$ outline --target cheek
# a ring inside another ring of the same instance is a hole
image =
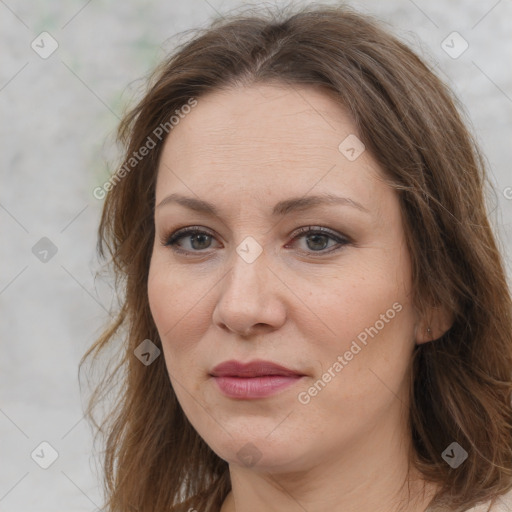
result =
[[[310,283],[307,302],[312,314],[308,315],[310,328],[316,327],[323,329],[336,344],[336,348],[341,349],[359,334],[378,322],[377,327],[382,328],[384,321],[385,329],[378,329],[389,332],[392,323],[396,329],[409,310],[409,278],[407,266],[404,261],[400,270],[393,261],[386,262],[379,251],[371,256],[369,250],[366,257],[350,263],[336,275],[326,279]],[[399,315],[395,309],[402,309]],[[398,302],[399,306],[392,307]]]
[[[172,272],[158,256],[154,256],[151,263],[148,278],[148,297],[151,313],[162,343],[164,357],[170,374],[174,373],[175,369],[170,366],[175,359],[175,355],[180,353],[180,346],[179,339],[184,339],[178,334],[184,323],[179,321],[186,315],[187,305],[184,300],[183,285],[180,281],[179,273]],[[178,341],[175,343],[169,343],[170,338]]]
[[[179,285],[171,273],[166,271],[163,265],[159,262],[153,260],[150,267],[148,278],[148,298],[151,312],[155,323],[161,337],[167,330],[171,329],[173,324],[178,319],[180,304],[176,291]]]
[[[184,273],[173,267],[160,255],[155,255],[150,266],[148,278],[148,298],[152,316],[160,337],[168,370],[176,374],[180,372],[180,365],[189,364],[188,358],[193,359],[199,343],[203,336],[210,318],[208,310],[208,291],[211,287],[205,279],[190,280]]]
[[[312,354],[318,362],[316,377],[323,381],[316,386],[321,391],[325,382],[329,388],[317,402],[328,408],[330,402],[344,404],[361,400],[379,407],[379,400],[374,401],[372,397],[382,399],[387,389],[383,382],[391,389],[398,390],[407,370],[414,345],[414,330],[415,316],[410,297],[410,273],[409,260],[399,251],[373,251],[369,249],[364,257],[350,263],[350,271],[342,272],[343,277],[334,277],[310,290],[308,297],[308,304],[314,313],[302,318],[300,330],[308,333],[307,338],[314,347]],[[318,336],[319,330],[328,334]],[[363,409],[356,414],[365,414]],[[340,364],[339,355],[343,358]]]
[[[197,280],[186,279],[186,274],[175,266],[169,263],[169,259],[162,250],[158,249],[154,251],[149,270],[148,281],[148,298],[152,314],[160,334],[168,335],[176,328],[181,319],[186,320],[186,315],[195,313],[201,297],[201,287]]]

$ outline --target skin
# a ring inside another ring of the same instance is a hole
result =
[[[220,211],[218,216],[198,213],[174,202],[155,208],[155,240],[149,273],[148,292],[152,315],[160,335],[169,376],[182,409],[198,433],[218,455],[229,463],[232,487],[221,512],[291,511],[396,511],[401,504],[409,512],[425,511],[435,489],[414,472],[409,473],[412,502],[406,502],[407,463],[411,442],[407,426],[408,370],[415,343],[424,343],[440,335],[441,320],[432,315],[427,325],[412,306],[411,265],[403,231],[398,195],[382,180],[383,172],[367,150],[351,162],[337,149],[341,141],[358,131],[344,109],[325,92],[309,86],[293,87],[266,84],[214,92],[198,99],[198,105],[174,127],[162,151],[156,189],[156,206],[172,192],[212,202]],[[306,374],[298,383],[272,396],[252,401],[224,397],[209,374],[214,366],[231,358],[246,362],[255,359],[270,360]],[[348,205],[328,205],[273,218],[270,211],[279,200],[325,193],[335,194],[359,202],[367,211]],[[377,322],[396,302],[402,307],[339,372],[331,370],[339,355],[344,355],[359,334]],[[176,253],[165,243],[167,235],[185,226],[199,226],[213,235],[199,240],[189,235],[177,243],[189,256]],[[248,235],[254,238],[264,251],[250,264],[235,251]],[[343,246],[328,237],[294,233],[304,226],[324,227],[351,240]],[[297,399],[330,369],[332,378],[306,405]],[[244,447],[253,456],[250,465],[236,455]]]

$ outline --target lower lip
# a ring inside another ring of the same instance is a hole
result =
[[[247,399],[254,399],[268,397],[286,388],[291,386],[300,380],[303,376],[286,376],[271,375],[265,376],[248,378],[223,376],[224,377],[213,377],[222,393],[230,398]]]

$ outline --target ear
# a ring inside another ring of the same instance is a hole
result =
[[[443,336],[451,327],[454,321],[453,315],[444,308],[436,307],[431,307],[416,324],[415,329],[415,340],[417,345],[436,340]]]

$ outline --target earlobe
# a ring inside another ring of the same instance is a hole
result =
[[[450,329],[453,324],[453,315],[444,309],[433,307],[430,310],[417,325],[415,331],[415,340],[417,345],[423,344],[440,338]]]
[[[422,322],[420,326],[417,327],[416,332],[416,337],[415,335],[417,345],[423,344],[435,340],[432,329],[429,325],[425,327],[426,322]]]

